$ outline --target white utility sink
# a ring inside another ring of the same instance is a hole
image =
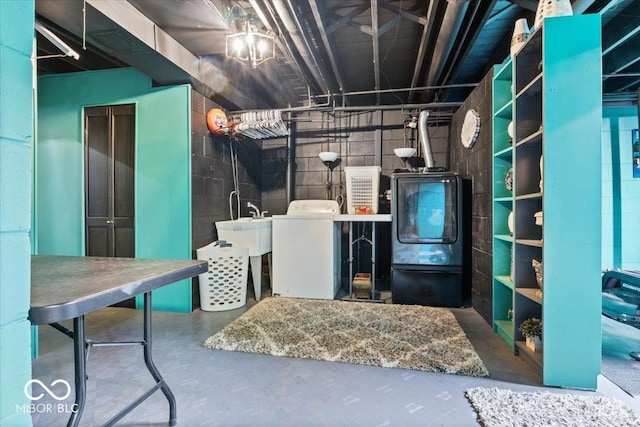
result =
[[[236,220],[219,221],[215,223],[218,235],[218,240],[225,240],[236,245],[249,248],[249,256],[258,256],[272,251],[272,218],[264,218],[260,219],[248,217],[244,217]]]
[[[272,230],[272,218],[260,218],[245,217],[235,220],[231,220],[215,222],[218,236],[218,240],[224,240],[234,245],[248,248],[255,295],[257,301],[259,301],[261,296],[261,277],[262,255],[268,253],[269,270],[271,270]]]

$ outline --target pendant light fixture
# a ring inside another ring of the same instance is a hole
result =
[[[244,64],[247,64],[254,68],[266,61],[275,57],[275,52],[274,37],[270,35],[260,32],[252,22],[249,20],[243,24],[244,31],[226,36],[226,57],[230,58]]]

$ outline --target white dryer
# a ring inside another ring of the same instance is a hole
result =
[[[272,294],[276,296],[317,299],[334,299],[340,287],[341,266],[340,243],[340,222],[334,222],[334,217],[341,213],[337,201],[321,200],[298,200],[290,202],[286,215],[272,215]]]

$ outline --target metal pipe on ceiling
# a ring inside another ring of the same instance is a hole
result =
[[[371,4],[372,37],[373,65],[375,90],[380,90],[380,65],[379,42],[379,28],[378,9],[378,5],[377,0],[370,0]],[[380,102],[380,95],[378,92],[376,95],[376,103],[379,104]]]
[[[479,83],[464,83],[462,84],[436,85],[429,86],[415,87],[405,88],[376,90],[343,92],[335,94],[330,94],[333,96],[343,96],[364,95],[376,93],[383,93],[404,92],[409,91],[432,90],[442,89],[461,88],[475,88]]]
[[[414,109],[418,110],[423,109],[428,109],[432,110],[437,109],[458,109],[463,103],[461,102],[432,102],[428,103],[401,104],[391,105],[380,105],[358,106],[328,106],[324,107],[312,106],[307,106],[284,108],[278,110],[283,113],[292,112],[323,111],[351,112],[366,111],[391,110],[397,110]],[[238,114],[255,110],[239,110],[230,112],[234,114]]]
[[[337,84],[331,77],[327,71],[322,57],[322,53],[319,51],[318,46],[310,41],[308,36],[312,33],[306,20],[304,22],[307,26],[307,28],[303,28],[303,24],[298,17],[298,16],[303,14],[294,8],[294,5],[291,0],[287,0],[287,5],[291,16],[296,26],[299,30],[304,44],[312,59],[314,64],[328,91],[341,89],[341,85]],[[323,31],[322,27],[319,26],[319,31]]]
[[[327,31],[325,30],[325,26],[323,20],[323,15],[316,0],[309,0],[309,4],[312,10],[314,18],[326,50],[338,85],[338,90],[343,90],[344,86],[341,71],[342,68],[337,56],[333,54],[334,49],[332,41],[329,40]]]
[[[455,36],[458,32],[461,26],[465,12],[468,6],[468,2],[463,0],[448,0],[443,20],[438,32],[438,37],[435,46],[432,61],[429,67],[429,71],[424,84],[428,86],[440,81],[445,64],[453,46],[455,40]]]
[[[427,23],[423,26],[423,30],[421,36],[411,81],[411,87],[416,87],[420,73],[426,52],[428,41],[433,29],[435,18],[436,8],[432,0],[429,4],[426,15]],[[408,95],[407,101],[412,103],[415,92],[411,91]]]
[[[307,76],[303,72],[298,63],[294,58],[290,48],[285,39],[281,41],[281,37],[275,37],[274,41],[286,60],[295,71],[301,76]],[[266,29],[270,32],[279,36],[282,32],[276,29],[271,23],[262,9],[264,2],[259,2],[256,0],[249,0],[251,6]],[[290,102],[297,100],[294,97]],[[269,66],[273,66],[273,64],[268,64]]]
[[[447,71],[441,79],[444,82],[449,81],[453,77],[452,74],[457,71],[455,65],[460,55],[462,50],[465,47],[463,41],[467,40],[468,37],[475,37],[475,35],[469,35],[475,17],[478,13],[481,3],[482,2],[478,1],[468,8],[472,8],[471,15],[463,29],[461,24],[458,34],[458,38],[462,35],[454,49],[453,46],[446,61],[449,65]]]
[[[310,86],[319,88],[318,92],[329,92],[331,89],[324,78],[319,71],[317,62],[307,47],[308,45],[301,31],[292,18],[283,0],[271,0],[276,13],[282,22],[288,35],[292,41],[298,53],[315,81],[315,85]]]

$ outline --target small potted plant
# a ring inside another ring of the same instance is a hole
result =
[[[533,317],[523,321],[519,326],[519,330],[526,339],[526,345],[532,350],[536,352],[542,352],[542,321],[538,318]]]

